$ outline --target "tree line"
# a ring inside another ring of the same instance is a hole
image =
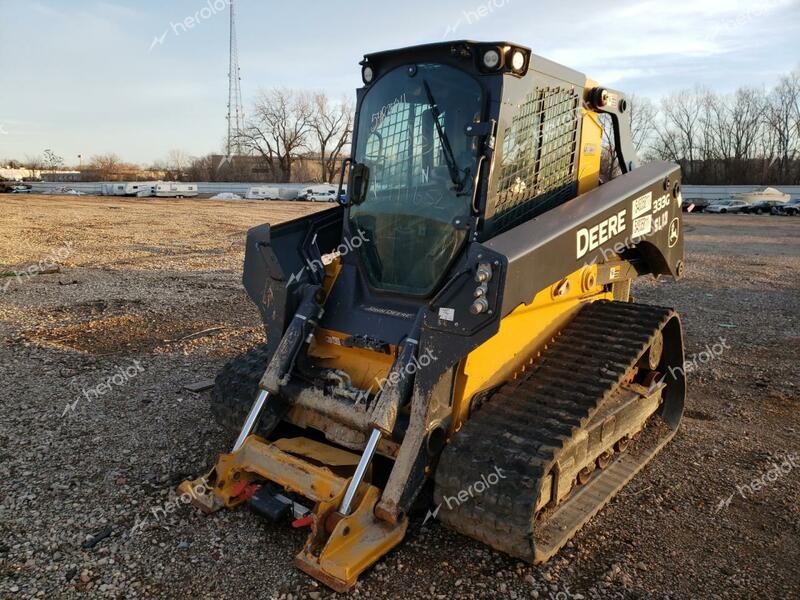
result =
[[[634,144],[643,160],[667,160],[681,164],[685,183],[726,185],[741,184],[800,184],[800,72],[799,68],[781,78],[771,89],[742,87],[730,94],[719,93],[700,87],[674,92],[657,103],[646,97],[629,96]],[[353,127],[354,105],[347,97],[334,102],[323,92],[275,88],[259,92],[252,104],[243,128],[235,137],[228,157],[225,153],[194,157],[179,149],[171,150],[165,158],[148,167],[150,173],[164,174],[165,178],[205,181],[335,181],[342,158],[349,153]],[[140,166],[123,162],[114,152],[92,156],[85,165],[88,178],[106,179],[141,171]],[[63,169],[63,159],[49,149],[43,155],[5,163],[37,170]],[[608,180],[618,172],[610,124],[605,124],[601,178]]]
[[[348,153],[353,129],[354,105],[348,98],[333,102],[326,93],[276,88],[259,92],[253,103],[244,127],[234,137],[229,156],[225,152],[196,157],[180,149],[170,150],[166,157],[145,167],[124,161],[114,152],[93,155],[81,166],[82,180],[134,179],[137,172],[143,177],[158,173],[168,179],[206,181],[246,181],[254,179],[270,182],[309,181],[332,181],[336,179],[341,159]],[[43,155],[26,156],[24,160],[6,159],[0,163],[45,172],[67,169],[62,158],[55,155],[48,148]]]
[[[742,87],[730,94],[721,94],[700,87],[674,92],[657,104],[646,97],[630,97],[633,141],[643,160],[667,160],[681,164],[684,183],[725,185],[746,184],[800,185],[800,68],[778,79],[778,83],[771,89]],[[610,127],[605,127],[603,175],[607,180],[617,169],[612,149],[613,143]]]
[[[252,176],[255,164],[260,175],[258,180],[277,182],[334,181],[337,177],[341,160],[349,151],[353,127],[354,105],[347,97],[333,102],[326,93],[281,88],[260,91],[253,102],[242,129],[233,138],[229,156],[209,155],[193,160],[188,172],[196,179],[211,180],[241,180]]]

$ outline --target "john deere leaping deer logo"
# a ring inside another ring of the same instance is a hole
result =
[[[669,229],[669,235],[668,242],[669,248],[675,247],[679,237],[679,219],[676,217],[671,221]]]

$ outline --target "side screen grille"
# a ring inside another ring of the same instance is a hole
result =
[[[505,134],[502,147],[503,151],[494,213],[489,224],[493,234],[499,233],[548,210],[574,197],[577,191],[575,158],[579,124],[579,97],[574,88],[548,87],[537,89],[526,97]]]

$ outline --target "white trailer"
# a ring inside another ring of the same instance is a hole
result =
[[[146,181],[144,182],[130,182],[125,184],[125,195],[142,197],[153,196],[155,195],[158,182],[152,181]]]
[[[248,199],[280,199],[280,188],[273,186],[254,186],[249,188],[245,197]]]
[[[146,181],[144,182],[107,182],[101,184],[101,194],[112,196],[151,196],[155,195],[157,182],[153,181]]]
[[[259,199],[282,200],[295,200],[298,196],[298,190],[295,188],[272,186],[253,186],[248,191],[246,195],[246,199]]]
[[[298,196],[298,199],[317,202],[335,202],[336,198],[337,186],[330,184],[318,184],[314,185],[310,185],[302,188]]]
[[[190,197],[198,196],[198,187],[196,183],[166,182],[159,182],[156,186],[155,195],[158,197],[173,197],[177,198]]]
[[[126,185],[124,182],[116,182],[112,183],[101,183],[101,194],[105,196],[121,196],[126,195],[125,189]]]

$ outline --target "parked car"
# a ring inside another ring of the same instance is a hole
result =
[[[327,189],[321,190],[307,189],[303,195],[303,199],[314,202],[335,202],[337,190],[335,189]]]
[[[751,214],[770,214],[773,208],[783,205],[786,201],[778,200],[762,200],[749,205],[740,212]]]
[[[681,210],[684,212],[703,212],[710,202],[704,198],[684,198],[681,204]]]
[[[772,214],[781,215],[800,215],[800,199],[794,199],[773,208],[772,210]]]
[[[702,212],[708,207],[709,203],[708,199],[700,198],[687,198],[682,201],[681,208],[683,212],[693,212],[695,213]]]
[[[750,206],[747,202],[736,200],[722,200],[709,205],[705,210],[705,212],[714,213],[738,213]]]

